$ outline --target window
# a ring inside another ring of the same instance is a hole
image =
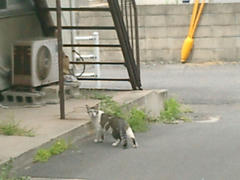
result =
[[[6,1],[8,0],[1,0],[0,3],[0,9],[6,9],[7,7],[7,2]]]

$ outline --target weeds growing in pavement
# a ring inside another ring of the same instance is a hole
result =
[[[33,129],[28,129],[24,127],[21,127],[20,122],[16,122],[13,114],[10,114],[9,116],[4,119],[1,119],[0,122],[0,134],[2,134],[8,136],[26,136],[31,137],[35,136]]]
[[[13,167],[12,162],[13,164],[13,160],[11,159],[1,167],[0,172],[0,180],[32,180],[30,179],[32,178],[23,176],[21,177],[15,177],[15,176],[11,174],[11,171]]]
[[[65,141],[66,140],[60,139],[56,141],[50,148],[46,149],[39,149],[35,155],[34,158],[34,162],[47,162],[52,156],[60,154],[66,150],[70,147],[70,144]]]
[[[129,115],[127,119],[127,121],[135,133],[136,132],[143,132],[147,131],[149,126],[148,123],[148,119],[147,115],[143,110],[139,110],[136,108],[132,108]]]
[[[188,107],[189,108],[185,107],[185,108],[174,98],[170,98],[164,102],[164,110],[160,112],[160,114],[159,121],[160,121],[167,124],[177,124],[179,119],[185,122],[191,122],[191,120],[185,116],[183,115],[187,113],[192,113],[193,111]]]

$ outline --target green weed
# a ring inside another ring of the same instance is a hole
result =
[[[13,167],[12,165],[13,161],[11,158],[10,160],[1,167],[0,172],[0,180],[29,180],[32,178],[28,177],[14,177],[12,174],[11,176],[11,171]]]
[[[51,156],[52,155],[57,155],[63,152],[68,149],[69,145],[67,144],[65,140],[61,139],[59,140],[57,140],[50,149]]]
[[[160,121],[167,124],[177,124],[179,119],[185,122],[191,122],[191,119],[185,116],[185,114],[189,113],[193,113],[193,110],[189,107],[185,105],[181,105],[177,100],[173,98],[170,98],[164,102],[164,109],[160,114],[159,121]]]
[[[35,136],[34,131],[33,133],[33,129],[29,129],[21,127],[19,122],[13,121],[15,120],[11,120],[9,121],[1,122],[0,125],[0,134],[2,134],[8,136],[26,136],[31,137]]]
[[[100,109],[106,113],[117,117],[124,118],[124,120],[126,116],[125,115],[123,112],[123,107],[115,101],[111,99],[113,98],[110,97],[105,97],[100,103]]]
[[[146,113],[144,111],[140,110],[139,110],[136,108],[132,108],[131,110],[128,118],[127,121],[135,133],[136,132],[144,132],[148,130],[148,123],[147,118],[148,120]]]
[[[164,103],[164,110],[160,112],[160,118],[159,116],[161,122],[168,124],[173,124],[177,123],[176,121],[180,119],[182,113],[180,108],[181,106],[179,102],[177,102],[177,100],[173,98],[171,98],[167,100]]]
[[[135,133],[136,132],[143,132],[147,131],[148,127],[148,118],[145,112],[136,108],[133,108],[129,111],[131,112],[126,112],[122,109],[126,108],[122,105],[119,104],[110,97],[106,97],[100,101],[100,109],[104,111],[105,113],[118,117],[125,119],[129,124]]]
[[[50,158],[52,156],[50,151],[47,149],[39,149],[36,154],[34,158],[34,162],[47,162]]]
[[[57,140],[49,149],[39,149],[37,152],[34,157],[34,162],[47,162],[52,156],[60,154],[69,148],[70,146],[65,140],[61,139]]]

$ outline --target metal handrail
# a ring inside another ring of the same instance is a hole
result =
[[[131,43],[130,42],[133,52],[134,50],[134,57],[137,67],[137,68],[139,79],[140,82],[140,55],[139,42],[139,38],[138,19],[138,12],[136,2],[135,0],[121,0],[121,3],[123,3],[122,8],[124,8],[126,9],[122,9],[123,15],[124,16],[125,16],[125,25],[127,29],[128,35],[130,39]],[[125,15],[124,13],[125,11]],[[134,41],[135,39],[135,43]]]
[[[134,75],[136,82],[137,80],[137,85],[140,90],[141,88],[140,68],[140,59],[139,44],[139,40],[138,21],[138,15],[137,6],[135,0],[112,0],[114,4],[115,3],[119,3],[117,5],[120,9],[120,10],[119,14],[122,19],[123,24],[120,23],[120,26],[125,26],[120,28],[127,30],[125,35],[124,30],[123,30],[122,35],[128,40],[127,45],[129,45],[128,51],[133,51],[129,54],[131,54],[134,56],[129,58],[130,62],[130,65]],[[118,11],[117,13],[118,8],[114,9],[115,13],[114,13],[117,17]]]

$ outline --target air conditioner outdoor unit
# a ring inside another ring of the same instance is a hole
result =
[[[17,86],[23,86],[36,87],[53,83],[59,81],[58,62],[57,39],[39,39],[35,40],[25,40],[14,43],[12,50],[12,85]]]

